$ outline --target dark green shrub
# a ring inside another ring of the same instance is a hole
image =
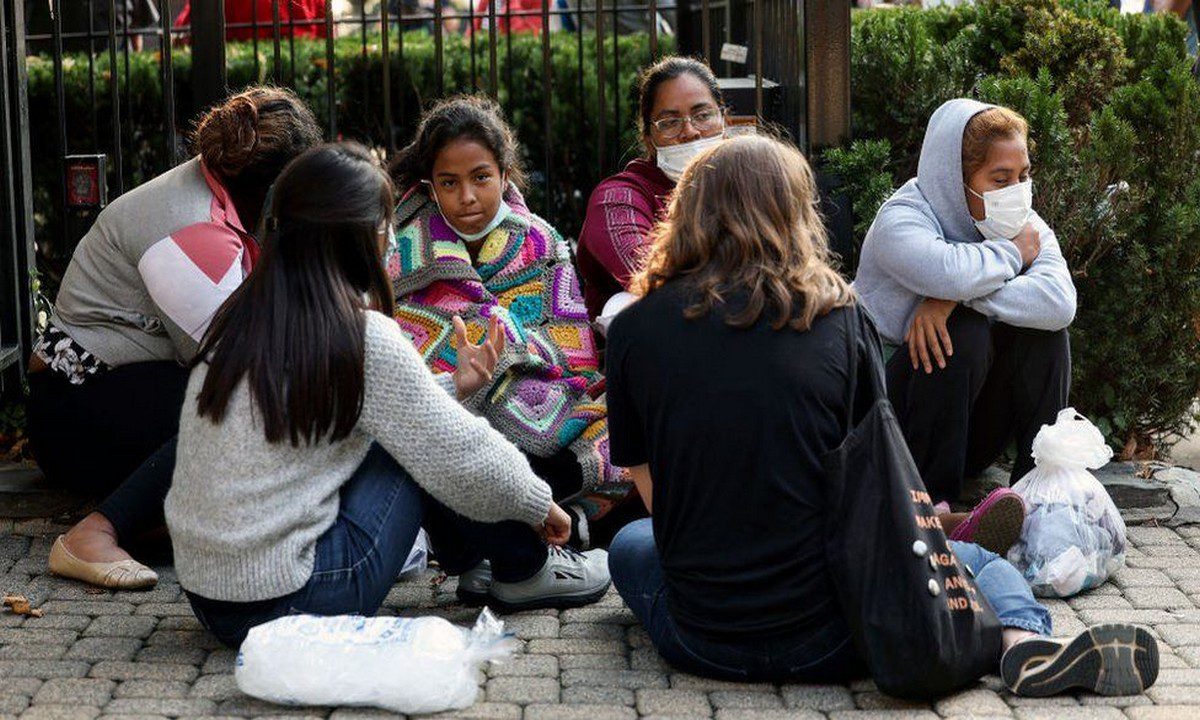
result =
[[[530,204],[568,235],[578,231],[588,194],[596,182],[637,151],[635,82],[638,71],[651,61],[646,35],[623,35],[615,41],[620,73],[613,72],[614,39],[606,38],[605,114],[599,112],[599,85],[595,67],[596,37],[584,35],[582,72],[576,34],[551,34],[550,127],[545,124],[541,38],[521,33],[500,38],[497,56],[500,100],[524,144],[531,177]],[[28,58],[31,140],[38,246],[49,286],[69,257],[70,245],[85,228],[60,215],[55,92],[52,59],[44,55]],[[133,187],[171,167],[158,52],[129,52],[127,76],[124,55],[117,56],[125,188]],[[369,37],[365,56],[360,36],[340,38],[335,43],[335,108],[338,135],[387,148],[382,91],[382,54],[378,37]],[[70,153],[109,153],[112,161],[113,112],[110,99],[108,55],[97,56],[90,71],[86,54],[68,54],[64,59],[64,98]],[[397,50],[397,37],[391,37],[391,92],[395,143],[402,144],[412,136],[421,108],[438,97],[434,43],[431,35],[416,30],[405,34],[403,64]],[[296,40],[293,58],[290,43],[282,43],[283,80],[308,102],[322,124],[328,117],[326,45],[324,41]],[[459,35],[444,37],[443,78],[445,93],[489,89],[487,35],[480,35],[475,42],[475,78],[471,72],[471,43]],[[272,43],[259,44],[257,58],[249,41],[227,45],[227,76],[231,89],[270,80],[274,64]],[[198,110],[192,103],[192,67],[190,50],[184,46],[173,53],[176,123],[181,145]],[[659,52],[671,53],[674,39],[661,36]],[[598,138],[604,122],[605,149],[601,156]],[[115,193],[116,167],[110,167],[110,186]]]
[[[860,173],[847,182],[860,241],[883,198],[885,184],[898,185],[913,175],[928,116],[943,101],[963,95],[1013,107],[1030,120],[1037,209],[1055,229],[1074,274],[1081,301],[1072,333],[1074,350],[1074,404],[1096,421],[1114,445],[1131,455],[1167,445],[1194,423],[1189,413],[1200,384],[1200,87],[1191,74],[1183,24],[1168,16],[1122,15],[1093,0],[987,0],[952,10],[864,11],[853,17],[852,53],[854,143],[825,157],[841,174]],[[1130,189],[1109,198],[1108,188],[1123,181]]]

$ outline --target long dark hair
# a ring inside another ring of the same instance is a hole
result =
[[[199,414],[220,423],[238,382],[245,376],[268,442],[314,443],[329,433],[329,441],[344,438],[353,430],[361,411],[364,392],[364,309],[371,308],[390,315],[395,307],[392,292],[380,255],[378,229],[392,220],[392,185],[378,161],[366,148],[354,143],[335,143],[312,148],[287,165],[275,183],[271,220],[261,259],[245,282],[219,309],[204,338],[196,363],[208,362],[208,372],[197,400]]]
[[[439,101],[423,115],[413,140],[398,153],[391,166],[391,174],[397,188],[404,192],[421,181],[431,179],[433,166],[438,154],[447,144],[460,139],[474,140],[490,150],[499,168],[518,189],[525,189],[525,177],[520,158],[520,149],[514,133],[505,120],[500,106],[486,95],[459,95]]]

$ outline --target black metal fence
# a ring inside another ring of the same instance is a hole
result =
[[[718,72],[735,115],[772,121],[804,147],[838,141],[848,130],[848,2],[831,0],[349,0],[195,0],[184,11],[185,0],[0,0],[3,31],[2,163],[5,222],[0,265],[0,370],[25,356],[35,315],[30,287],[34,270],[53,288],[79,238],[104,203],[177,163],[186,151],[184,139],[196,114],[242,85],[264,81],[295,88],[319,113],[329,138],[350,137],[371,144],[386,156],[410,137],[422,107],[436,97],[455,92],[487,92],[500,100],[526,149],[534,186],[531,205],[571,236],[577,231],[590,188],[637,152],[634,80],[638,68],[669,51],[704,57]]]

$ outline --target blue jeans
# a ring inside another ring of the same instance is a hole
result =
[[[306,613],[319,615],[376,614],[408,557],[423,519],[437,519],[427,529],[434,548],[452,548],[463,557],[472,552],[471,544],[478,543],[499,568],[517,580],[532,576],[543,566],[546,556],[545,544],[531,528],[520,523],[478,524],[454,513],[423,491],[383,448],[376,444],[341,490],[338,519],[317,541],[312,576],[301,589],[280,598],[251,602],[214,601],[188,592],[188,597],[199,621],[223,643],[237,648],[252,627],[289,614]]]
[[[609,564],[613,583],[628,606],[643,625],[660,655],[672,666],[692,674],[732,681],[769,682],[835,683],[866,676],[866,668],[853,645],[850,628],[841,620],[817,632],[794,638],[767,638],[734,642],[718,642],[699,637],[679,627],[668,612],[662,567],[653,535],[651,518],[632,523],[620,531],[609,548]],[[988,599],[1005,627],[1014,627],[1049,635],[1051,628],[1049,612],[1036,601],[1018,571],[1004,559],[973,544],[951,542],[954,553],[975,575],[980,592]]]

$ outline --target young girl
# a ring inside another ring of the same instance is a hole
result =
[[[406,559],[424,515],[434,518],[428,528],[435,543],[488,542],[496,573],[495,592],[516,607],[569,607],[595,600],[609,586],[602,550],[587,557],[543,543],[534,528],[559,545],[570,535],[570,520],[518,450],[482,420],[471,415],[453,398],[477,391],[493,373],[502,342],[494,331],[477,346],[459,335],[463,364],[436,381],[392,317],[391,289],[381,259],[391,225],[393,194],[387,175],[365,148],[351,144],[319,146],[288,165],[276,183],[270,224],[260,265],[215,316],[190,377],[181,421],[174,480],[165,505],[179,579],[200,621],[223,642],[236,647],[250,627],[291,612],[374,614]]]
[[[95,497],[107,495],[176,435],[190,361],[213,313],[250,272],[261,251],[253,235],[268,188],[287,162],[320,141],[321,131],[308,107],[289,90],[258,86],[235,95],[208,111],[199,121],[193,140],[197,156],[117,199],[101,213],[76,250],[65,275],[47,329],[36,342],[30,365],[29,433],[34,454],[49,481]],[[170,478],[170,447],[161,462],[149,464],[138,483],[114,493],[54,545],[48,562],[51,572],[116,589],[154,585],[155,572],[131,559],[117,544],[162,525],[162,503]]]
[[[732,139],[700,156],[685,172],[665,223],[657,232],[645,271],[634,282],[642,298],[613,319],[609,336],[608,376],[613,460],[629,467],[654,516],[625,527],[611,544],[610,565],[614,583],[664,659],[684,671],[727,680],[820,683],[844,682],[864,674],[826,563],[825,456],[845,442],[852,408],[848,322],[863,322],[865,337],[873,337],[849,287],[832,267],[816,202],[815,180],[803,156],[794,148],[761,136]],[[1071,639],[1049,639],[1050,615],[1009,562],[971,543],[951,542],[952,549],[971,572],[1005,628],[1002,676],[1014,693],[1045,695],[1077,686],[1117,695],[1142,692],[1157,676],[1157,645],[1148,631],[1129,625],[1098,626]]]
[[[1032,442],[1041,425],[1051,423],[1068,402],[1071,368],[1068,328],[1076,310],[1076,290],[1054,233],[1032,209],[1033,186],[1025,120],[1012,110],[959,98],[945,103],[931,116],[920,158],[917,177],[905,184],[881,208],[865,239],[854,285],[865,307],[877,321],[883,341],[896,348],[887,366],[887,386],[913,456],[930,493],[938,500],[956,500],[965,478],[979,474],[1014,440],[1018,454],[1010,477],[1013,483],[1033,468]]]
[[[725,129],[722,99],[718,83],[710,68],[699,60],[683,57],[666,57],[643,72],[639,85],[640,125],[644,155],[630,162],[623,171],[602,181],[592,192],[579,239],[578,260],[588,312],[594,318],[601,317],[606,302],[614,295],[628,289],[631,278],[640,267],[641,258],[649,243],[650,230],[662,217],[684,167],[697,154],[721,139]]]
[[[602,544],[604,527],[591,525],[624,502],[632,488],[622,471],[609,463],[605,405],[599,391],[598,356],[567,245],[555,229],[528,209],[519,189],[524,181],[516,142],[496,103],[484,97],[466,96],[443,100],[426,113],[413,141],[398,157],[392,171],[403,196],[396,213],[397,245],[387,264],[397,299],[395,315],[435,373],[453,372],[459,364],[451,318],[461,314],[472,338],[481,336],[490,322],[501,326],[508,341],[492,383],[464,401],[525,452],[535,471],[554,486],[556,498],[571,496],[581,544]]]

